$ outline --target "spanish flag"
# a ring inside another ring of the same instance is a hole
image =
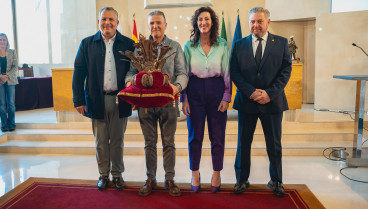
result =
[[[138,37],[137,39],[138,35],[137,37],[137,31],[135,19],[133,19],[133,29],[132,40],[136,43],[138,43]],[[134,13],[133,18],[135,18],[135,14]]]

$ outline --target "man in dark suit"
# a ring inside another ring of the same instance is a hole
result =
[[[249,26],[252,34],[236,42],[232,52],[230,63],[230,69],[231,79],[237,87],[237,91],[233,108],[238,110],[238,142],[237,153],[235,162],[236,182],[234,189],[234,193],[239,194],[244,192],[249,185],[248,177],[249,178],[251,162],[251,146],[256,125],[258,118],[260,119],[265,137],[268,156],[270,164],[269,171],[271,179],[268,184],[276,196],[283,197],[285,194],[282,184],[282,159],[281,136],[281,125],[283,113],[288,107],[284,89],[290,77],[291,71],[291,63],[287,38],[282,37],[271,34],[267,30],[270,23],[270,14],[268,10],[261,7],[255,7],[249,11]]]
[[[116,103],[117,93],[125,87],[124,79],[130,68],[130,63],[120,59],[130,59],[122,55],[118,51],[134,51],[134,42],[130,39],[122,35],[116,30],[119,23],[117,11],[110,7],[105,7],[100,10],[99,15],[98,24],[100,29],[95,35],[85,38],[81,43],[75,61],[72,85],[74,106],[79,113],[92,119],[92,127],[96,145],[96,155],[100,176],[97,185],[98,190],[104,190],[108,187],[110,171],[113,178],[113,182],[117,190],[124,190],[125,184],[121,174],[124,170],[123,155],[123,140],[128,118],[131,114],[131,105],[122,100],[118,99],[118,104]]]

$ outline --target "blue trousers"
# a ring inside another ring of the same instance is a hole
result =
[[[11,129],[15,129],[16,128],[15,121],[15,85],[10,85],[9,86],[7,82],[1,85],[0,86],[0,110],[1,126],[1,130],[4,131]]]
[[[235,162],[235,166],[236,180],[241,183],[242,183],[248,180],[250,174],[251,160],[251,146],[258,118],[260,118],[265,138],[267,152],[270,164],[269,165],[269,173],[272,181],[277,181],[282,183],[282,148],[281,144],[282,126],[281,128],[282,122],[283,113],[269,114],[257,113],[259,114],[246,114],[239,112],[238,115],[238,141],[236,158]]]
[[[225,87],[223,78],[219,77],[205,78],[192,77],[190,77],[187,89],[188,100],[190,109],[190,117],[187,117],[188,135],[188,141],[190,165],[190,169],[194,171],[199,170],[204,133],[205,121],[207,115],[207,119],[209,138],[211,142],[211,150],[213,170],[216,171],[221,171],[223,168],[223,164],[225,141],[225,133],[227,118],[227,111],[223,112],[218,111],[218,108],[222,99]]]

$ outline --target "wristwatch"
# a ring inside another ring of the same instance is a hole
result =
[[[178,93],[182,92],[181,91],[181,85],[177,83],[173,85],[176,85],[174,86],[178,87]]]

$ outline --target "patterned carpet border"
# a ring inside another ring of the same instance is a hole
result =
[[[21,202],[26,197],[32,193],[32,192],[41,187],[47,188],[47,187],[71,189],[84,189],[96,191],[96,181],[94,180],[61,179],[43,178],[30,178],[0,198],[0,209],[7,208],[11,209],[16,208],[16,204]],[[318,209],[325,208],[305,184],[285,184],[284,186],[286,193],[286,198],[290,198],[293,202],[296,208],[309,208]],[[269,195],[273,199],[273,193],[266,185],[258,184],[252,184],[243,195],[251,194],[264,195]],[[138,197],[138,191],[143,182],[126,182],[127,187],[124,191],[136,191]],[[178,185],[181,189],[183,195],[194,193],[190,189],[190,184],[186,183],[178,183]],[[222,184],[220,194],[232,194],[233,185],[229,184]],[[163,183],[158,183],[157,187],[150,196],[154,197],[156,192],[157,194],[164,191]],[[209,184],[202,184],[201,194],[211,193]],[[113,188],[109,188],[108,191],[116,189]],[[240,195],[233,195],[236,197]]]

